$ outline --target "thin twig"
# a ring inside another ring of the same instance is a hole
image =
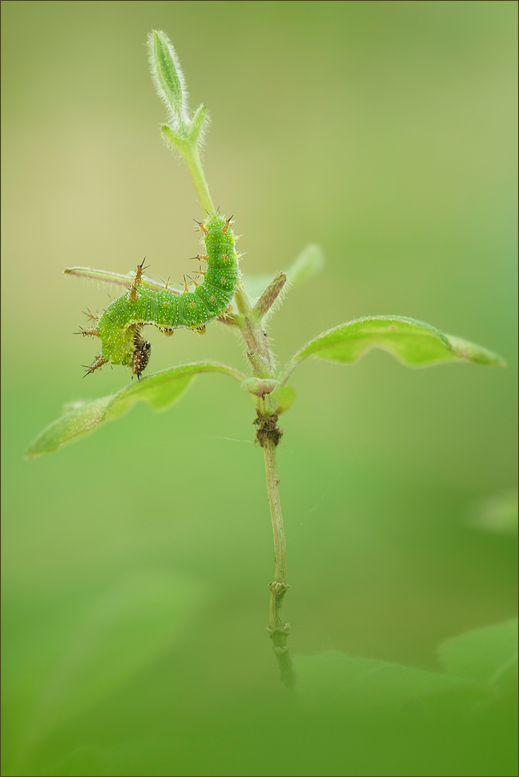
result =
[[[284,596],[288,588],[287,579],[286,545],[279,492],[279,481],[277,473],[276,454],[276,448],[283,432],[277,425],[277,415],[264,419],[258,419],[257,437],[264,451],[266,478],[274,539],[275,561],[275,573],[274,580],[270,585],[269,626],[267,630],[271,639],[280,670],[282,682],[289,688],[293,686],[295,681],[294,670],[287,642],[290,625],[283,620],[282,608]]]

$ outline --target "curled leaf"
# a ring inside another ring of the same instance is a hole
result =
[[[337,363],[352,364],[373,348],[378,348],[389,352],[405,365],[412,367],[423,367],[451,361],[470,361],[484,365],[503,367],[507,365],[500,356],[480,346],[460,338],[443,333],[431,325],[409,318],[397,316],[378,316],[358,319],[340,325],[321,334],[302,348],[285,367],[280,382],[284,383],[297,365],[306,358],[313,357]]]
[[[124,388],[115,394],[91,401],[70,403],[66,408],[67,412],[44,429],[31,443],[25,455],[28,460],[42,454],[52,452],[64,444],[84,436],[105,422],[123,415],[138,401],[145,401],[156,411],[166,410],[180,400],[198,374],[205,372],[219,372],[233,377],[241,384],[246,377],[236,369],[216,363],[206,362],[182,365],[155,373],[140,381]]]

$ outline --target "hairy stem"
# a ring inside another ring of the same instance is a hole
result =
[[[240,323],[240,331],[248,347],[247,355],[255,377],[264,378],[272,378],[272,361],[265,334],[261,326],[261,320],[253,314],[253,310],[248,297],[240,282],[236,290],[234,298],[239,312],[241,316]]]
[[[289,586],[286,581],[287,576],[286,545],[279,492],[279,481],[277,473],[276,454],[276,448],[283,431],[277,425],[277,416],[275,415],[267,419],[258,419],[257,435],[264,452],[266,478],[268,495],[274,539],[275,561],[275,571],[274,580],[270,585],[269,625],[267,628],[279,666],[282,682],[289,688],[294,685],[295,679],[293,666],[287,642],[290,625],[283,620],[282,606],[284,596]]]
[[[278,663],[282,682],[289,688],[294,687],[295,675],[287,641],[290,625],[283,620],[282,606],[284,596],[288,588],[286,566],[286,545],[279,492],[279,483],[276,460],[276,449],[283,432],[277,425],[278,416],[268,401],[268,395],[259,400],[257,408],[256,435],[264,452],[266,479],[274,540],[275,562],[274,580],[270,584],[269,626],[267,628]],[[249,360],[256,378],[272,378],[273,374],[271,357],[264,330],[261,325],[261,317],[255,315],[245,292],[239,283],[235,295],[235,300],[240,316],[239,328],[247,344]]]
[[[189,146],[180,150],[190,173],[195,190],[201,206],[203,210],[207,215],[215,213],[215,209],[204,173],[197,146]]]

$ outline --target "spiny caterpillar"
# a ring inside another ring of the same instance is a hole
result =
[[[166,335],[172,335],[175,328],[187,328],[203,333],[206,324],[224,313],[232,300],[239,277],[238,258],[234,248],[236,239],[230,226],[231,221],[216,213],[208,217],[204,223],[200,223],[206,254],[195,257],[207,262],[207,270],[199,273],[203,276],[203,283],[194,282],[196,289],[191,293],[186,282],[182,294],[165,288],[157,291],[144,287],[142,283],[143,263],[138,266],[131,287],[128,292],[111,303],[100,317],[88,314],[91,319],[97,322],[97,327],[89,330],[81,329],[80,334],[100,337],[103,349],[85,374],[91,373],[108,363],[129,366],[138,379],[147,365],[151,354],[151,345],[142,335],[142,325],[153,324]]]

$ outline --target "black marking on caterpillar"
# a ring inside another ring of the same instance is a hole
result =
[[[203,234],[205,254],[196,258],[206,260],[207,266],[202,282],[195,282],[195,290],[191,293],[186,282],[182,294],[174,293],[167,288],[158,291],[145,288],[141,283],[144,261],[138,265],[131,289],[109,305],[96,323],[96,329],[82,330],[80,334],[98,336],[102,343],[102,350],[85,374],[90,374],[107,363],[129,366],[138,379],[148,364],[151,353],[151,345],[142,335],[142,325],[153,324],[165,334],[171,335],[176,328],[188,328],[203,334],[206,324],[224,313],[228,308],[234,294],[239,277],[238,258],[234,248],[236,239],[230,225],[231,221],[217,214],[208,216],[205,222],[197,222]]]

